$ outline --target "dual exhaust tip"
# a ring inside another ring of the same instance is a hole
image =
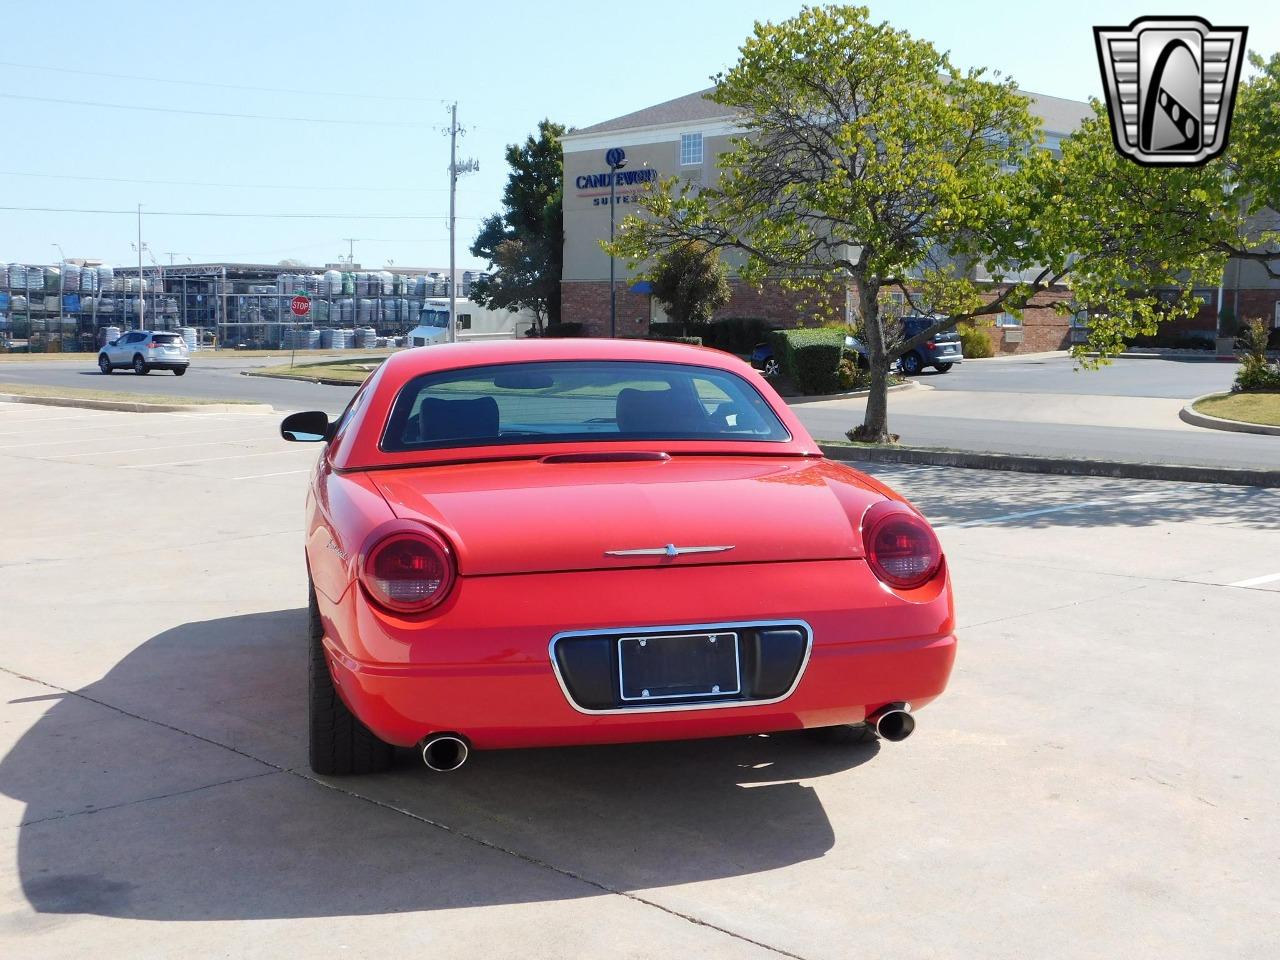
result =
[[[466,739],[459,734],[439,733],[426,738],[421,745],[421,756],[426,767],[433,772],[442,773],[453,772],[461,768],[469,757],[470,749]],[[900,742],[906,739],[914,732],[915,722],[908,703],[891,703],[868,715],[866,722],[880,738],[890,742]]]
[[[887,704],[868,716],[865,721],[881,739],[891,742],[900,742],[908,738],[915,730],[915,721],[910,711],[910,704],[903,702]]]
[[[439,773],[452,772],[461,768],[468,759],[470,749],[466,739],[457,734],[441,733],[427,737],[421,744],[421,755],[424,763],[429,770]]]

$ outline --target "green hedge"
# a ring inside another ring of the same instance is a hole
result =
[[[584,324],[579,322],[564,322],[562,323],[548,323],[544,329],[544,336],[548,337],[571,338],[584,336]]]
[[[841,390],[840,364],[844,347],[844,332],[836,329],[800,329],[775,331],[770,334],[769,342],[784,374],[789,377],[801,392],[807,394],[835,393]]]
[[[669,322],[655,322],[650,325],[650,335],[657,337],[699,337],[705,345],[715,347],[730,353],[741,354],[750,353],[756,344],[766,341],[769,333],[777,328],[777,323],[762,318],[744,317],[727,317],[709,322],[696,322],[685,325]]]
[[[672,336],[652,334],[644,339],[657,341],[688,344],[701,346],[705,344],[702,337],[694,336]]]
[[[993,357],[993,349],[990,339],[984,331],[971,324],[959,323],[955,328],[961,340],[963,356],[967,359],[976,359]]]

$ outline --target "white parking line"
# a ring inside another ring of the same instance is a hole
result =
[[[288,475],[304,474],[312,472],[310,467],[306,469],[286,471],[273,473],[254,475],[243,476],[230,478],[232,480],[244,480],[283,476]]]
[[[205,458],[159,463],[137,464],[122,465],[121,469],[145,469],[172,466],[239,459],[264,456],[271,456],[304,452],[295,450],[279,450],[257,453],[236,455],[223,457]]]
[[[247,440],[234,439],[222,441],[211,441],[207,440],[181,444],[152,445],[145,447],[138,447],[119,450],[97,451],[84,451],[73,453],[62,453],[50,454],[51,457],[66,458],[102,455],[103,456],[139,452],[149,452],[164,451],[186,447],[202,447],[214,445],[225,445],[251,442]]]
[[[1276,574],[1266,575],[1228,584],[1229,586],[1246,588],[1250,587],[1254,587],[1273,582],[1280,581],[1280,573],[1274,573]]]

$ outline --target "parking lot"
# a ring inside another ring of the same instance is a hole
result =
[[[388,776],[325,780],[308,772],[305,747],[306,587],[302,556],[303,491],[316,448],[279,441],[276,417],[245,414],[129,414],[0,403],[0,845],[0,954],[13,957],[326,956],[800,957],[1271,957],[1280,949],[1280,753],[1275,677],[1280,669],[1280,490],[1044,476],[929,467],[876,466],[873,472],[911,497],[937,525],[954,574],[961,645],[949,692],[918,715],[916,736],[903,743],[832,747],[795,735],[678,743],[477,754],[458,774],[431,775],[410,755]]]

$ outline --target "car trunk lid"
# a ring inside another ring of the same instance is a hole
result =
[[[577,462],[560,458],[446,465],[370,472],[371,478],[398,517],[419,520],[440,528],[454,543],[463,576],[695,564],[770,562],[853,558],[863,556],[857,525],[864,509],[884,496],[851,469],[827,461],[804,457],[720,457],[678,456],[664,459]],[[668,544],[678,548],[723,547],[727,550],[671,553]]]

